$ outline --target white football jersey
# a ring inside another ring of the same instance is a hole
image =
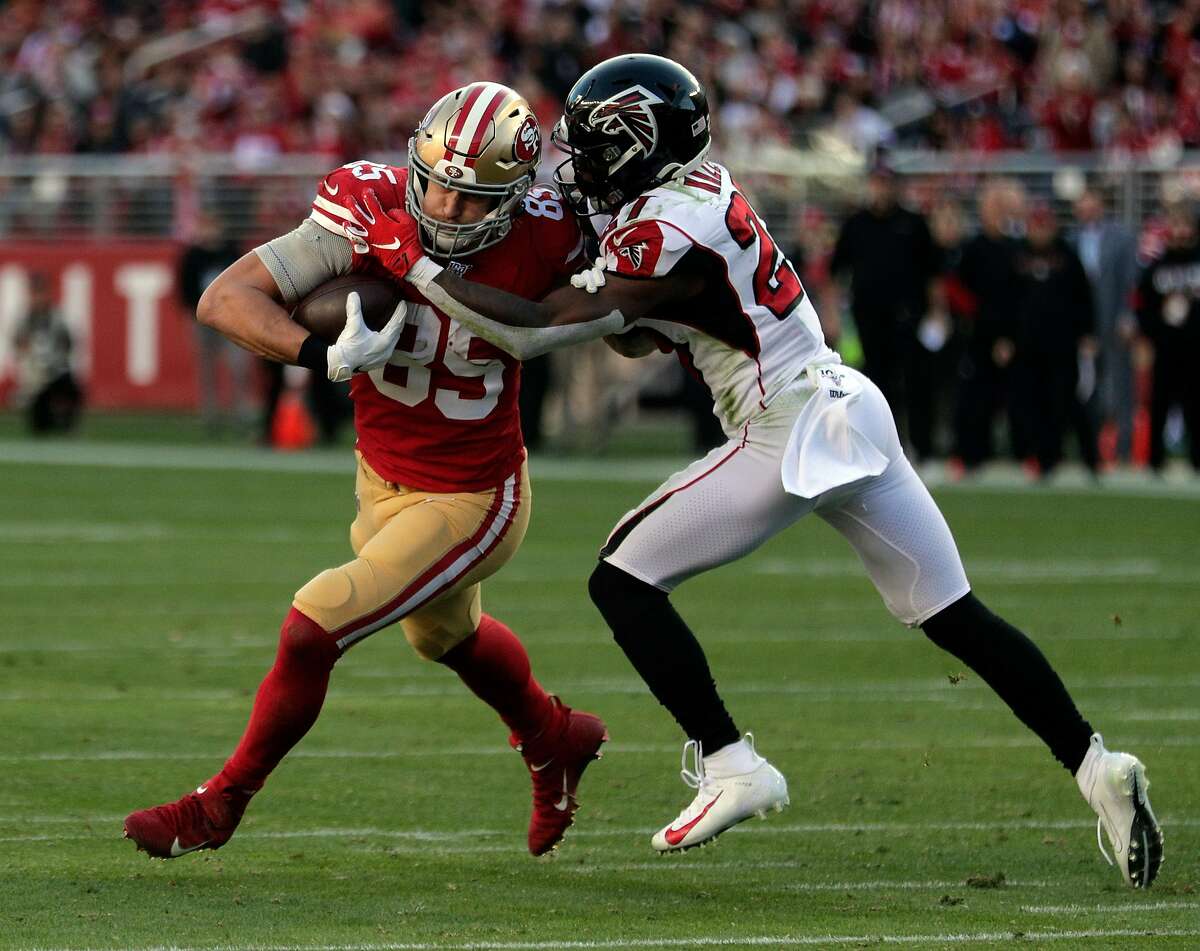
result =
[[[705,295],[675,305],[655,319],[640,319],[632,325],[654,329],[671,340],[681,361],[700,376],[712,391],[717,415],[727,435],[734,434],[812,363],[840,363],[840,357],[826,345],[816,314],[794,270],[723,166],[709,161],[683,179],[653,189],[624,206],[601,233],[601,249],[607,271],[635,278],[662,277],[692,249],[710,257],[714,276]]]

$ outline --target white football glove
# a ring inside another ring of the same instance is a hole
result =
[[[357,292],[349,292],[346,302],[346,323],[335,344],[328,348],[328,378],[335,383],[349,380],[354,373],[368,371],[388,363],[405,324],[407,306],[403,300],[399,303],[385,326],[377,333],[366,326],[363,317],[360,298]]]
[[[606,284],[605,269],[605,256],[599,256],[592,266],[571,276],[570,281],[571,285],[577,288],[585,289],[587,293],[593,294]]]

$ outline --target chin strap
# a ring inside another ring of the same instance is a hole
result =
[[[669,163],[662,168],[658,175],[659,181],[663,183],[680,179],[693,172],[702,165],[707,158],[712,144],[710,140],[692,160],[685,164],[675,163]]]

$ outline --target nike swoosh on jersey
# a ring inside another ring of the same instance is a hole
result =
[[[683,826],[677,829],[669,828],[665,832],[664,837],[668,844],[673,846],[679,844],[686,836],[705,816],[721,797],[724,791],[722,791],[702,810],[700,814]]]
[[[197,787],[195,791],[198,794],[202,794],[206,793],[208,788],[206,783]]]
[[[562,799],[554,804],[554,808],[559,811],[566,811],[569,806],[568,779],[565,769],[563,775],[563,794]]]
[[[533,772],[539,772],[543,770],[553,763],[553,758],[540,765],[536,765],[530,764],[530,770]],[[423,501],[436,501],[433,499],[427,499]]]
[[[372,247],[383,250],[398,249],[401,245],[399,238],[393,238],[391,242],[384,244],[372,244]]]
[[[173,857],[178,857],[188,853],[202,848],[209,844],[209,840],[206,840],[194,846],[183,848],[180,844],[179,838],[175,837],[170,849],[170,855]]]
[[[340,185],[331,185],[325,181],[324,186],[326,190],[330,195],[335,196],[339,193],[340,189]]]

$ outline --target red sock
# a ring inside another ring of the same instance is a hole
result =
[[[248,790],[260,789],[270,773],[288,752],[308,731],[316,720],[323,704],[331,671],[341,652],[328,632],[293,607],[282,625],[279,646],[274,665],[259,687],[247,728],[237,748],[213,782],[219,787],[236,786]]]
[[[550,697],[532,676],[529,659],[521,642],[507,625],[483,613],[477,632],[444,654],[440,661],[458,674],[461,679],[477,696],[494,709],[519,740],[531,739],[541,733],[551,721],[555,709]]]

